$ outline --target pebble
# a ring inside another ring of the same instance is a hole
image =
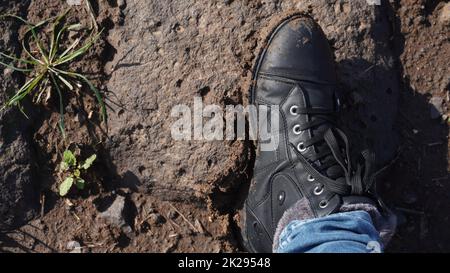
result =
[[[449,24],[450,22],[450,2],[448,3],[446,3],[442,9],[439,19],[440,23],[445,24]]]
[[[124,217],[125,199],[125,197],[121,196],[117,196],[116,198],[110,207],[99,215],[100,217],[105,219],[112,225],[119,227],[119,228],[125,226],[126,224]]]
[[[68,250],[70,250],[70,253],[81,253],[81,246],[79,242],[75,241],[71,241],[67,243],[66,248]]]
[[[155,225],[159,225],[163,223],[164,222],[164,218],[158,213],[151,213],[148,218],[148,223],[153,226]]]
[[[443,113],[443,99],[440,97],[432,97],[430,101],[430,114],[432,119],[436,119],[440,118]]]
[[[178,217],[178,213],[175,211],[172,210],[168,213],[168,217],[173,220],[177,218]]]
[[[126,4],[125,0],[118,0],[117,3],[117,4],[119,8],[123,8],[127,5]]]

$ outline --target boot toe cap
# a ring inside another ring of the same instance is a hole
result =
[[[269,43],[265,51],[263,60],[260,67],[260,72],[263,73],[299,80],[303,80],[317,82],[335,83],[336,79],[333,56],[327,40],[321,28],[309,16],[297,16],[287,20],[275,29],[269,41]]]

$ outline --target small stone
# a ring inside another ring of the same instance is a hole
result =
[[[445,4],[443,8],[442,9],[441,14],[439,18],[439,21],[443,24],[449,24],[450,20],[450,2],[446,4]]]
[[[82,2],[81,4],[82,0],[68,0],[66,1],[69,6],[78,6],[82,4]]]
[[[121,196],[117,196],[116,198],[110,207],[99,215],[100,217],[105,219],[106,220],[112,225],[116,226],[120,228],[126,225],[126,223],[124,217],[125,201],[125,197]]]
[[[5,68],[3,72],[4,76],[10,76],[13,72],[13,70],[9,68]]]
[[[117,4],[119,8],[123,8],[127,5],[126,4],[125,0],[118,0],[117,3]]]
[[[168,217],[173,220],[177,218],[179,215],[176,211],[171,210],[168,214]]]
[[[430,101],[430,114],[432,119],[437,119],[441,117],[444,112],[443,107],[443,99],[440,97],[432,97]]]
[[[66,248],[66,249],[70,251],[70,253],[81,253],[81,246],[79,242],[75,241],[71,241],[67,243]]]
[[[130,234],[134,231],[133,230],[129,225],[124,225],[126,226],[123,226],[121,230],[126,234]]]
[[[151,213],[148,218],[148,223],[153,226],[155,225],[159,225],[163,223],[164,221],[164,217],[163,217],[158,213]]]

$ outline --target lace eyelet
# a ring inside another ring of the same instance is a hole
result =
[[[321,209],[325,209],[328,205],[329,204],[328,201],[324,200],[322,200],[321,202],[320,200],[319,206]]]
[[[290,107],[290,114],[296,116],[298,115],[297,110],[298,112],[298,106],[294,105]]]
[[[314,182],[315,180],[315,179],[312,175],[308,175],[307,180],[310,182]]]
[[[315,192],[313,193],[317,196],[321,195],[324,191],[324,187],[322,186],[316,186],[313,192]]]
[[[307,149],[304,144],[305,143],[301,142],[297,145],[297,150],[302,153],[306,151]]]
[[[294,126],[293,129],[294,134],[297,135],[301,134],[302,131],[300,130],[301,126],[297,124],[297,125]]]

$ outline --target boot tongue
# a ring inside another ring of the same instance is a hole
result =
[[[320,85],[312,83],[302,83],[302,89],[304,92],[306,102],[309,108],[316,109],[321,109],[331,112],[335,110],[335,104],[334,88],[328,86]],[[322,135],[333,125],[329,122],[325,122],[319,126],[312,129],[313,136]],[[305,154],[306,157],[309,158],[322,151],[329,149],[327,143],[320,143],[315,145],[315,151]],[[329,114],[309,114],[310,121],[323,120],[323,116],[327,115]]]
[[[328,145],[325,141],[315,145],[315,151],[305,156],[310,157],[317,153],[321,153],[326,151],[331,153],[329,155],[313,163],[315,163],[319,167],[324,164],[334,164],[326,169],[322,170],[321,169],[321,173],[327,177],[334,180],[341,181],[342,183],[346,183],[345,178],[345,173],[341,166],[337,162],[332,154]],[[323,135],[329,128],[333,126],[331,123],[327,122],[312,130],[314,136],[319,135]],[[312,120],[321,118],[320,115],[311,115]]]
[[[335,100],[335,86],[333,85],[324,86],[323,84],[318,84],[305,82],[301,84],[306,95],[307,99],[311,108],[319,108],[326,109],[335,110],[336,101]]]
[[[341,178],[344,174],[344,173],[341,166],[337,165],[333,165],[324,171],[324,172],[329,178],[333,179],[337,180],[335,179]]]
[[[332,111],[336,111],[337,105],[335,93],[335,86],[331,85],[325,86],[326,85],[307,82],[303,82],[302,86],[309,104],[311,108],[317,108],[326,109]],[[322,171],[322,174],[334,180],[345,182],[345,176],[344,171],[340,165],[336,161],[332,153],[316,162],[318,166],[325,164],[331,161],[336,164]],[[314,136],[319,135],[323,135],[328,129],[334,125],[329,122],[325,122],[325,123],[312,130]],[[315,151],[305,157],[311,156],[315,153],[320,153],[324,151],[330,151],[329,146],[323,141],[315,146]],[[311,114],[310,116],[311,120],[321,119],[325,115],[315,114]]]

